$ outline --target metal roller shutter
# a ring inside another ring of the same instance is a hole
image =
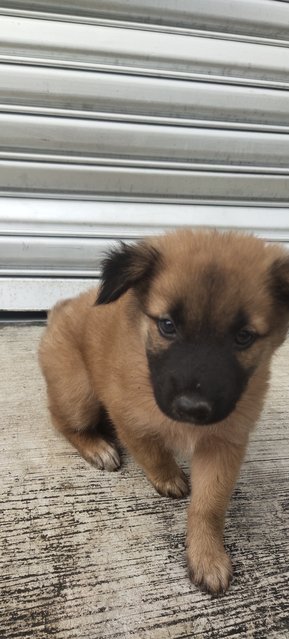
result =
[[[264,237],[289,243],[289,8],[288,3],[268,0],[127,0],[49,0],[1,0],[0,16],[0,310],[44,310],[58,298],[89,286],[98,275],[99,262],[108,243],[117,238],[130,239],[179,225],[200,225],[250,229]]]

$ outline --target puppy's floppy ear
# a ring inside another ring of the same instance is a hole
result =
[[[102,263],[102,280],[96,304],[107,304],[116,300],[130,288],[139,285],[147,286],[160,263],[160,254],[158,250],[145,242],[133,245],[127,245],[121,241],[119,246],[110,250],[107,256]]]
[[[275,260],[271,268],[271,278],[273,294],[275,299],[279,302],[286,306],[289,312],[289,253],[288,256],[285,255]]]

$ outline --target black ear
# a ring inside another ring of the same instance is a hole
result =
[[[157,249],[144,242],[133,245],[127,245],[121,241],[119,246],[110,250],[107,256],[102,263],[102,280],[96,304],[107,304],[116,300],[130,288],[141,284],[144,288],[148,285],[156,270],[160,262],[160,254]]]
[[[274,261],[271,271],[273,294],[276,300],[287,306],[289,311],[289,254],[287,258],[286,254],[285,256],[278,259]]]

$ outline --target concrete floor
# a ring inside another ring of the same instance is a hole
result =
[[[261,422],[254,435],[231,505],[226,528],[226,544],[230,551],[236,572],[231,587],[225,596],[214,599],[194,588],[187,578],[184,552],[186,500],[173,501],[159,497],[130,458],[126,457],[119,473],[104,474],[87,465],[71,447],[50,426],[43,383],[38,370],[36,352],[42,327],[13,326],[0,328],[1,395],[0,400],[2,429],[0,460],[1,484],[0,639],[41,639],[53,637],[61,639],[178,639],[189,637],[200,639],[269,639],[289,637],[289,375],[289,342],[283,347],[274,362],[271,390]]]

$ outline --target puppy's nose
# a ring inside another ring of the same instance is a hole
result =
[[[212,408],[208,401],[200,397],[196,394],[183,394],[176,397],[174,401],[174,409],[180,418],[189,419],[189,421],[193,421],[197,424],[205,424],[209,422],[212,412]]]

